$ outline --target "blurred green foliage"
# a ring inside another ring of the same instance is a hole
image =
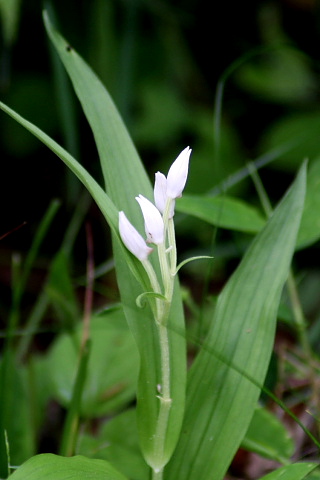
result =
[[[315,350],[319,349],[320,329],[320,312],[318,294],[320,260],[317,209],[319,193],[320,113],[318,46],[320,34],[319,14],[315,2],[253,0],[229,5],[217,2],[209,13],[206,0],[96,0],[78,2],[74,0],[57,0],[46,5],[54,15],[59,29],[92,67],[113,96],[150,175],[158,169],[165,173],[176,155],[188,144],[193,152],[186,195],[232,195],[252,208],[261,210],[260,202],[248,172],[247,163],[252,162],[259,170],[263,184],[273,205],[278,201],[304,159],[309,158],[307,209],[294,266],[298,276],[301,298],[310,326],[308,333]],[[22,322],[26,320],[51,267],[51,273],[46,287],[50,302],[59,295],[60,301],[47,314],[48,330],[60,317],[80,310],[77,295],[82,299],[81,282],[77,276],[85,273],[86,243],[84,229],[80,226],[67,266],[55,256],[82,191],[76,179],[31,135],[5,115],[1,115],[0,141],[2,173],[1,204],[1,230],[4,234],[27,219],[27,225],[0,242],[1,286],[0,307],[1,325],[5,325],[10,303],[10,258],[13,251],[28,252],[45,208],[57,194],[63,201],[53,230],[44,243],[25,293],[22,312]],[[96,148],[90,131],[66,76],[45,35],[41,13],[42,1],[0,0],[1,35],[0,50],[0,98],[65,146],[97,179],[102,180]],[[186,218],[183,208],[176,216],[178,249],[183,259],[189,255],[214,254],[214,267],[204,268],[201,262],[188,265],[180,273],[188,289],[187,300],[190,332],[196,331],[195,343],[203,338],[214,298],[251,240],[250,228],[217,230],[224,222],[206,222],[203,216]],[[112,274],[105,278],[104,274],[108,269],[103,262],[111,256],[111,243],[103,220],[94,205],[83,213],[93,226],[96,259],[102,263],[102,277],[96,284],[98,304],[115,299],[116,289]],[[26,396],[24,371],[15,381],[17,395]],[[118,427],[111,424],[99,433],[103,440],[115,435]],[[29,443],[30,451],[20,451],[22,457],[27,458],[34,447],[34,438],[41,428],[37,424]],[[42,337],[33,347],[44,349],[54,336],[49,333],[49,338]],[[270,369],[271,384],[277,383],[278,371],[274,364]],[[66,290],[72,293],[72,304],[63,309]],[[285,331],[291,340],[290,320],[286,321]],[[21,418],[29,420],[28,412],[20,411]],[[138,470],[141,459],[132,456]],[[284,295],[282,307],[284,312],[288,304]],[[28,433],[26,429],[18,433],[24,439]],[[307,398],[303,391],[293,398]],[[206,303],[199,307],[200,299],[206,297]],[[218,84],[223,87],[216,97]],[[21,457],[13,452],[18,463]],[[221,101],[221,113],[216,107]],[[211,198],[205,203],[217,203]],[[57,281],[54,268],[59,271]]]

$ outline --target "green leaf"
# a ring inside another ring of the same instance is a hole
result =
[[[42,454],[31,458],[14,472],[9,479],[16,480],[82,480],[86,479],[95,480],[126,480],[126,477],[119,472],[109,463],[105,461],[89,459],[82,456],[68,457],[63,457],[51,454]]]
[[[92,130],[99,155],[103,175],[109,195],[119,210],[126,209],[126,213],[131,217],[131,213],[139,219],[142,226],[141,215],[138,215],[140,209],[132,199],[142,191],[147,195],[152,193],[151,186],[146,173],[140,161],[138,154],[132,141],[113,101],[102,83],[91,69],[70,45],[52,26],[48,16],[45,11],[44,20],[47,32],[70,78],[75,91]],[[133,191],[133,197],[128,201],[128,195]]]
[[[319,466],[318,464],[317,468],[312,471],[312,473],[308,474],[305,478],[308,480],[319,480],[320,478],[320,471]]]
[[[255,411],[248,429],[241,444],[242,448],[256,453],[264,457],[283,463],[289,462],[290,457],[294,454],[294,444],[292,439],[289,435],[283,424],[270,412],[260,406]]]
[[[149,480],[150,469],[143,459],[139,445],[138,434],[135,409],[130,409],[105,422],[98,433],[93,436],[87,434],[80,437],[78,453],[93,458],[98,458],[111,461],[114,466],[125,475],[134,480]]]
[[[260,480],[303,480],[311,471],[315,469],[318,465],[313,463],[296,463],[286,466],[282,467],[260,478]]]
[[[205,197],[188,195],[184,195],[182,198],[177,200],[176,205],[176,210],[180,212],[195,216],[213,225],[223,228],[237,230],[250,233],[258,233],[265,224],[265,220],[258,210],[241,200],[227,196],[217,197]]]
[[[119,210],[124,210],[132,223],[142,231],[143,222],[139,207],[133,199],[138,193],[152,199],[152,188],[135,148],[116,108],[105,88],[90,68],[68,43],[53,29],[46,14],[45,23],[49,35],[69,75],[95,137],[107,190],[112,200]],[[121,243],[113,242],[118,284],[128,323],[138,345],[140,356],[140,370],[138,388],[138,425],[143,453],[150,463],[152,461],[155,444],[155,434],[159,408],[159,400],[157,396],[157,386],[161,381],[161,371],[158,333],[150,308],[136,309],[136,299],[141,293],[141,287],[132,275]],[[178,439],[182,421],[184,408],[186,372],[185,350],[184,319],[178,282],[177,280],[168,322],[170,326],[169,339],[172,408],[171,408],[166,436],[165,457],[169,459]],[[150,256],[155,268],[159,273],[159,265]],[[132,258],[131,262],[138,269],[140,264]],[[144,291],[151,291],[150,287],[145,283]]]
[[[241,263],[219,296],[207,338],[201,350],[191,368],[188,382],[186,412],[181,437],[176,450],[167,468],[165,480],[173,480],[178,478],[204,480],[209,478],[213,480],[221,480],[241,442],[250,423],[268,367],[273,345],[277,311],[283,286],[287,277],[302,213],[305,190],[306,169],[304,164],[299,175],[291,188],[246,253]]]
[[[81,415],[88,418],[94,418],[114,412],[122,408],[130,401],[134,399],[136,384],[138,375],[139,361],[136,345],[126,323],[122,308],[113,308],[91,320],[91,352],[88,365],[86,382],[82,396],[81,409]],[[78,365],[79,349],[81,341],[81,326],[74,335],[62,335],[54,344],[48,356],[48,370],[52,385],[52,394],[67,408],[71,400],[75,375]]]
[[[297,243],[297,248],[303,248],[317,241],[320,237],[320,217],[319,213],[320,209],[320,158],[310,164],[307,177],[307,186],[305,204],[298,236]]]

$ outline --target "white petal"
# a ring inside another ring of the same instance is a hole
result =
[[[119,232],[122,240],[124,244],[130,252],[134,254],[140,261],[146,260],[148,256],[152,251],[152,248],[148,247],[148,246],[143,238],[127,218],[123,211],[119,211]]]
[[[167,180],[164,174],[158,171],[155,175],[154,197],[156,206],[163,215],[168,197],[167,196]],[[174,215],[175,200],[171,200],[170,210],[169,214],[169,218],[172,218]]]
[[[188,174],[189,162],[191,151],[190,147],[186,147],[179,155],[173,163],[170,168],[167,177],[167,196],[174,199],[180,197],[185,186]]]
[[[145,231],[147,236],[147,242],[158,244],[163,243],[164,239],[164,225],[162,217],[159,211],[153,203],[143,196],[139,195],[136,199],[140,206],[143,214],[145,227]]]
[[[167,185],[167,180],[165,176],[165,175],[158,171],[155,175],[154,196],[155,204],[161,213],[164,213],[167,197],[166,193]]]

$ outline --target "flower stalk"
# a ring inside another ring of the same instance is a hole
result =
[[[181,196],[187,179],[191,150],[188,146],[180,154],[170,167],[167,178],[158,171],[155,178],[154,197],[155,204],[140,194],[136,199],[140,206],[143,215],[146,238],[146,242],[122,212],[119,213],[119,232],[123,242],[127,249],[140,260],[148,276],[152,290],[152,292],[146,292],[139,297],[146,296],[153,297],[150,304],[158,334],[161,367],[158,388],[159,410],[154,435],[153,452],[152,459],[148,462],[153,471],[153,480],[161,480],[163,476],[163,468],[169,460],[165,451],[167,433],[172,402],[170,385],[171,381],[171,363],[168,330],[168,322],[174,288],[174,277],[177,271],[177,257],[174,224],[173,219],[174,215],[175,199]],[[160,282],[148,257],[153,250],[146,243],[156,244],[161,277]]]

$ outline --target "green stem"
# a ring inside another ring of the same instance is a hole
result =
[[[162,480],[163,478],[163,469],[159,471],[153,471],[152,474],[152,480]]]
[[[291,302],[293,314],[294,318],[300,343],[305,354],[310,361],[312,358],[312,350],[308,338],[306,330],[306,323],[302,309],[297,289],[296,284],[292,271],[290,270],[287,282],[287,286]]]
[[[159,413],[156,426],[154,450],[156,459],[159,459],[159,465],[163,460],[165,443],[170,411],[172,402],[170,390],[170,355],[168,333],[167,326],[157,322],[160,343],[161,357],[161,380],[159,396],[158,397],[160,402]],[[163,467],[160,471],[153,470],[153,479],[162,480]]]
[[[161,308],[158,312],[159,316],[155,318],[158,331],[160,350],[161,372],[161,382],[159,386],[159,397],[160,404],[155,433],[154,455],[160,468],[153,468],[152,477],[153,480],[162,480],[163,476],[163,469],[166,462],[165,455],[165,448],[167,432],[172,401],[171,397],[170,380],[171,367],[170,364],[170,351],[167,324],[172,298],[174,286],[174,273],[176,270],[176,245],[173,218],[169,218],[169,214],[172,200],[168,199],[163,216],[164,224],[165,228],[163,244],[158,245],[158,254],[161,273],[166,301],[160,300]],[[169,248],[169,252],[166,250],[166,244]]]
[[[164,295],[168,300],[169,302],[169,297],[167,295],[167,291],[171,282],[170,268],[169,268],[166,251],[165,244],[166,243],[161,243],[163,244],[158,245],[158,254],[161,273],[162,278],[164,287]]]
[[[173,219],[172,217],[168,222],[168,241],[170,248],[171,248],[169,252],[170,256],[170,270],[171,276],[175,275],[177,263],[177,255],[176,246],[175,231]],[[173,286],[173,280],[171,283],[172,283]]]
[[[287,281],[287,286],[291,302],[294,319],[300,344],[304,353],[306,362],[308,366],[308,375],[310,379],[311,391],[311,397],[310,402],[315,408],[318,413],[320,410],[320,402],[318,393],[319,389],[319,367],[315,359],[307,333],[305,317],[302,308],[294,276],[291,269]],[[320,432],[319,426],[317,431]]]
[[[144,267],[149,278],[152,290],[156,293],[160,293],[161,295],[161,289],[155,272],[149,260],[146,260],[142,262],[142,263]],[[162,307],[162,302],[160,299],[156,299],[155,302],[155,309],[152,301],[151,303],[151,307],[156,320],[157,319],[162,315],[161,313],[163,308]]]
[[[247,165],[250,174],[254,184],[263,208],[268,218],[271,216],[273,209],[270,201],[261,180],[254,163],[250,162]]]

